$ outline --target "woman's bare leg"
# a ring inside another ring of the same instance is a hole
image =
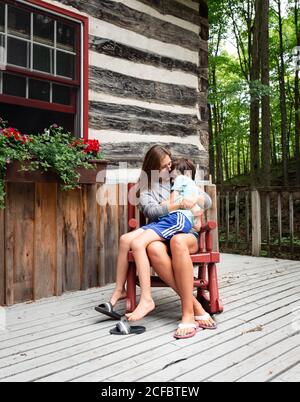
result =
[[[128,253],[130,250],[131,243],[135,238],[144,233],[144,229],[138,229],[138,230],[125,234],[120,238],[119,251],[117,263],[116,284],[113,294],[111,297],[110,301],[113,306],[115,306],[118,300],[125,298],[126,296],[125,284],[127,279],[128,265]]]
[[[191,252],[196,252],[198,248],[197,239],[192,235],[184,235],[180,234],[173,237],[170,244],[171,248],[173,266],[176,283],[181,298],[182,312],[182,323],[190,323],[194,322],[193,294],[194,284],[194,268],[190,256]]]
[[[148,245],[154,241],[162,240],[159,235],[152,230],[147,230],[142,234],[134,239],[131,244],[131,248],[133,252],[140,283],[141,295],[139,303],[137,307],[132,314],[127,315],[128,321],[137,321],[143,318],[150,312],[155,308],[155,304],[152,298],[151,291],[151,269],[149,259],[147,253],[147,249]]]
[[[180,296],[179,292],[174,275],[171,258],[168,254],[166,244],[162,242],[158,241],[150,244],[147,249],[147,252],[153,268],[162,281],[166,283],[170,287]],[[201,315],[203,310],[201,305],[197,299],[193,295],[193,301],[194,315]],[[190,254],[197,252],[197,248],[193,245],[190,249]]]
[[[178,234],[172,238],[171,242],[172,262],[173,262],[174,276],[181,299],[182,313],[182,323],[186,324],[195,322],[194,315],[195,317],[194,304],[193,288],[194,276],[194,268],[190,256],[190,255],[198,251],[198,242],[194,235],[190,234]],[[191,331],[184,329],[178,329],[177,334],[180,335],[186,335]],[[200,310],[197,311],[197,315],[201,315],[205,314],[205,311],[200,304]]]

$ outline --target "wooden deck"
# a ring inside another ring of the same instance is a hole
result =
[[[153,289],[157,306],[156,310],[142,322],[147,328],[146,334],[120,337],[109,335],[109,329],[115,324],[93,310],[94,305],[109,298],[113,285],[104,288],[66,294],[58,298],[47,299],[31,304],[23,304],[7,308],[7,331],[0,333],[0,381],[59,381],[123,382],[128,381],[164,382],[199,381],[260,381],[300,381],[300,262],[227,255],[223,255],[219,270],[222,296],[226,310],[217,319],[220,328],[216,331],[201,331],[192,339],[175,341],[172,334],[180,317],[180,302],[170,289]],[[120,312],[124,304],[119,305]]]

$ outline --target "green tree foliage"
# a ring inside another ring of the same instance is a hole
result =
[[[210,155],[214,165],[213,174],[216,182],[230,181],[239,184],[250,183],[251,165],[251,137],[250,112],[251,102],[258,100],[260,107],[262,98],[266,95],[270,95],[271,117],[270,125],[271,143],[272,184],[278,184],[283,177],[282,114],[282,95],[280,91],[281,52],[280,43],[280,23],[278,11],[278,0],[271,0],[269,17],[270,77],[270,86],[262,85],[261,80],[251,80],[252,47],[255,13],[255,0],[247,0],[243,2],[235,0],[210,0],[209,4],[210,34],[210,90],[209,101],[211,110]],[[286,100],[286,118],[287,152],[289,166],[294,166],[297,147],[297,120],[295,116],[295,96],[296,92],[295,85],[295,49],[297,45],[297,39],[295,21],[295,13],[299,14],[299,0],[281,1],[282,25],[282,39],[284,70],[284,88]],[[259,169],[263,169],[261,124],[259,125]],[[259,175],[263,178],[259,184],[264,184],[263,175]],[[261,108],[259,120],[261,123]]]

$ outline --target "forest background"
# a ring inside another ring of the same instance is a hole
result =
[[[300,42],[300,19],[299,10],[300,0],[210,0],[210,40],[209,81],[210,87],[209,104],[210,126],[210,168],[215,184],[228,184],[262,186],[278,185],[291,186],[300,185],[300,101],[299,96]]]

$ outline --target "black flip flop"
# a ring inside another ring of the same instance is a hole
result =
[[[124,335],[137,334],[141,334],[145,332],[146,330],[147,329],[143,326],[130,326],[127,320],[120,320],[116,325],[116,327],[110,330],[110,334],[115,335]]]
[[[109,302],[105,302],[96,307],[95,308],[96,311],[108,316],[116,320],[121,320],[122,316],[118,313],[113,310],[113,307],[111,303]]]

